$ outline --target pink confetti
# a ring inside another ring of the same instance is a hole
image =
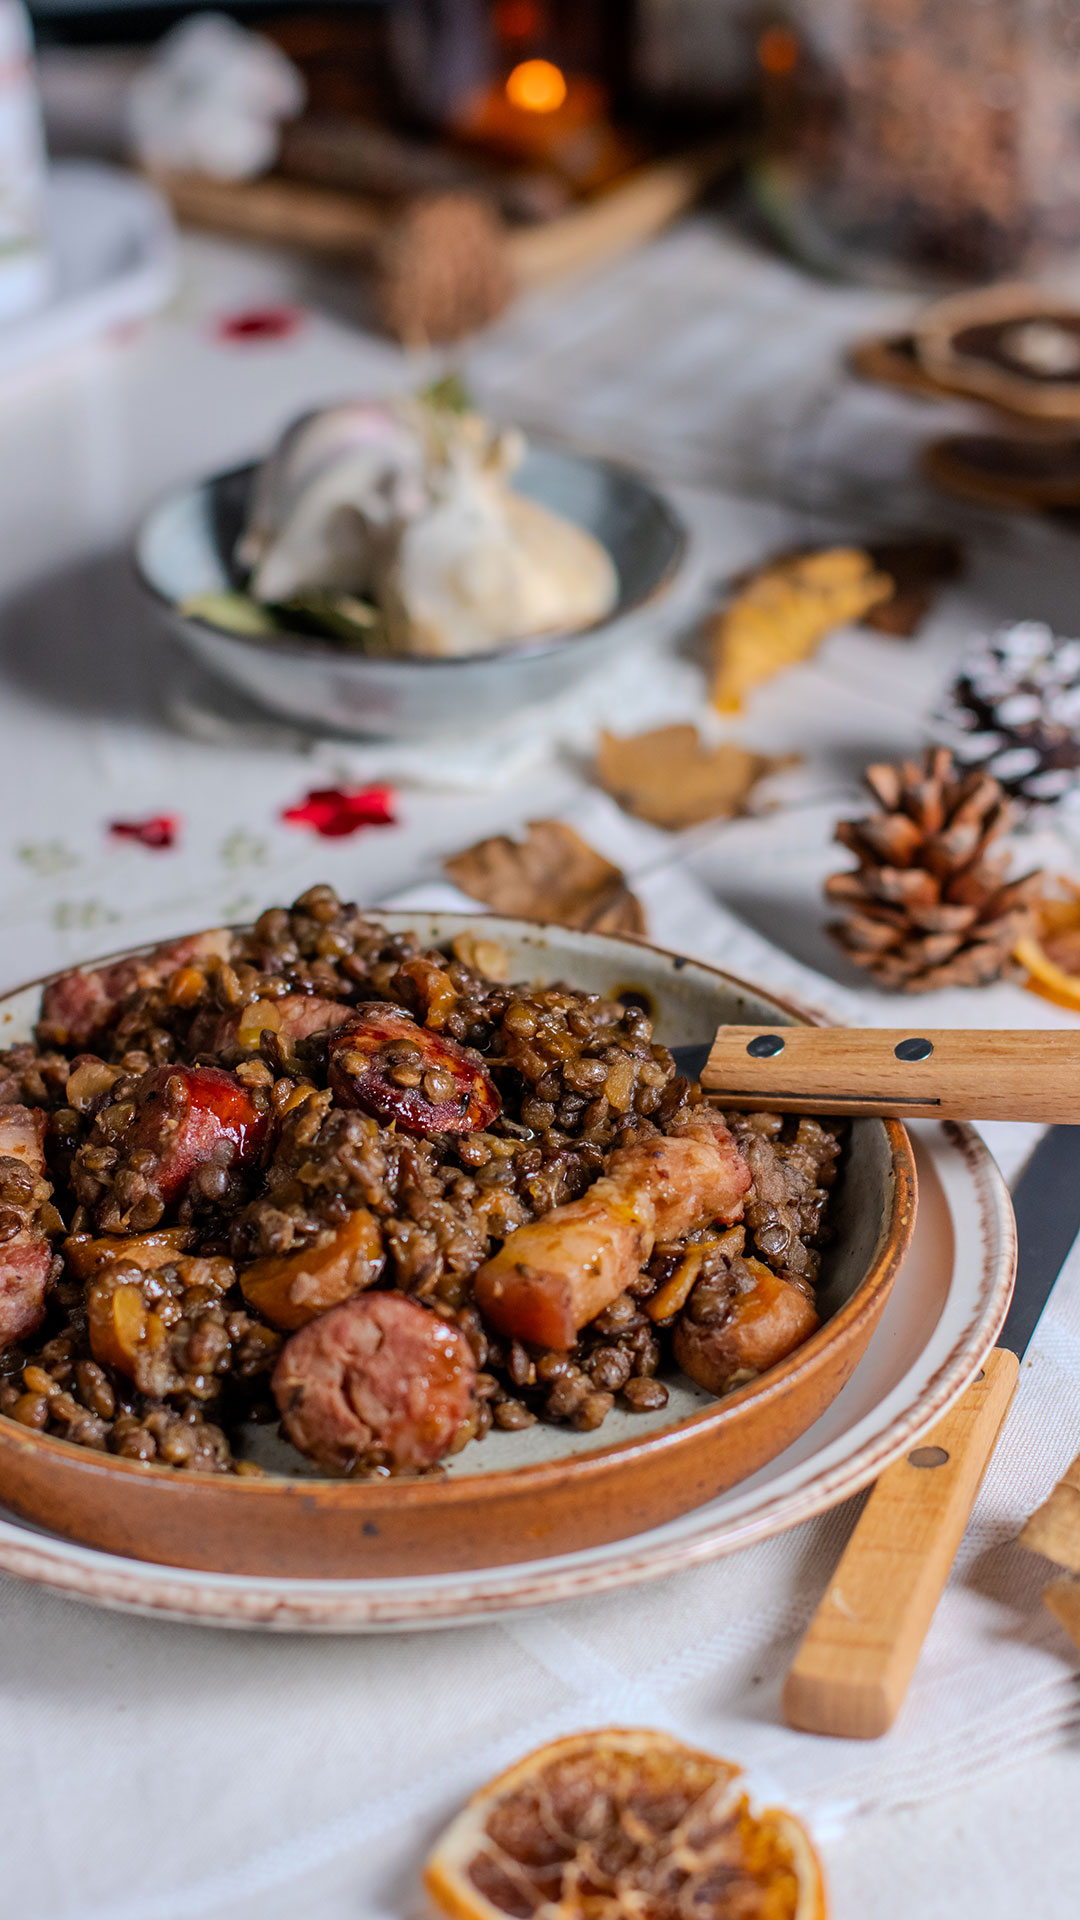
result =
[[[286,822],[310,827],[323,837],[345,837],[365,827],[390,825],[396,822],[396,795],[392,786],[373,785],[357,789],[341,788],[316,789],[309,792],[302,803],[283,810],[281,817]]]
[[[155,850],[171,849],[174,845],[181,825],[180,815],[162,814],[135,821],[112,821],[108,827],[109,834],[116,838],[133,840],[148,848]]]
[[[302,307],[283,305],[240,310],[219,319],[215,329],[218,339],[228,344],[239,345],[279,341],[292,337],[304,326],[306,316]]]

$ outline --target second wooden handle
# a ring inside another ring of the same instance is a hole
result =
[[[914,1026],[900,1030],[782,1026],[772,1029],[726,1025],[718,1031],[701,1083],[730,1107],[766,1106],[781,1111],[954,1119],[996,1119],[1071,1124],[1080,1122],[1080,1031],[930,1030]]]
[[[988,1356],[984,1369],[942,1421],[877,1481],[786,1679],[782,1709],[789,1724],[802,1730],[851,1738],[874,1738],[888,1730],[902,1702],[1017,1382],[1020,1361],[1010,1351],[998,1348]]]

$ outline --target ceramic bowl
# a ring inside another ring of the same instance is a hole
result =
[[[269,1470],[265,1478],[188,1474],[89,1451],[0,1417],[0,1500],[22,1517],[89,1545],[157,1562],[227,1573],[350,1578],[459,1570],[542,1558],[633,1535],[694,1508],[753,1473],[801,1435],[833,1400],[860,1360],[881,1314],[912,1231],[915,1207],[915,1166],[905,1129],[897,1123],[861,1118],[850,1125],[834,1207],[835,1234],[824,1261],[820,1296],[824,1324],[796,1353],[756,1381],[717,1401],[673,1371],[667,1407],[641,1415],[615,1409],[597,1432],[584,1434],[540,1422],[520,1433],[494,1432],[453,1459],[444,1476],[393,1483],[325,1479],[264,1429],[251,1429],[251,1451]],[[611,996],[633,993],[650,1006],[659,1038],[674,1044],[706,1037],[722,1022],[787,1025],[804,1017],[788,1003],[722,972],[642,943],[484,916],[483,932],[507,948],[513,978],[564,981]],[[469,914],[373,913],[392,931],[414,930],[425,943],[441,943],[478,922]],[[0,998],[0,1045],[26,1038],[36,1018],[42,982]]]
[[[609,551],[618,573],[619,595],[612,613],[584,630],[515,644],[502,651],[455,658],[368,658],[321,640],[235,634],[178,610],[196,596],[242,585],[231,556],[244,521],[255,468],[243,467],[173,493],[151,510],[135,537],[136,572],[170,633],[203,664],[266,708],[308,724],[371,737],[461,736],[563,694],[633,638],[635,616],[672,584],[685,548],[684,528],[666,499],[630,470],[533,444],[514,480],[519,490],[593,533]]]

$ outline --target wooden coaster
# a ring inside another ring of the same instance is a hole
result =
[[[922,456],[923,474],[933,485],[979,504],[1014,511],[1038,511],[1055,508],[1080,506],[1080,438],[1044,439],[972,434],[948,436],[929,444]]]
[[[928,309],[914,330],[914,354],[918,365],[939,385],[1034,419],[1080,422],[1080,308],[1066,299],[1026,285],[1003,285],[949,298]]]
[[[913,333],[888,336],[869,337],[855,344],[849,355],[849,367],[858,377],[930,398],[952,397],[952,392],[926,372],[918,360]]]

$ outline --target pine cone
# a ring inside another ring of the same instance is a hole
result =
[[[840,822],[834,837],[858,856],[858,869],[831,876],[825,883],[826,898],[842,908],[845,917],[828,928],[852,961],[868,970],[885,990],[919,992],[950,986],[984,984],[1001,976],[1017,941],[1030,927],[1033,901],[1041,894],[1043,874],[1034,872],[1008,880],[1009,851],[999,841],[1012,823],[1012,808],[999,783],[986,772],[959,773],[947,748],[930,749],[922,762],[871,765],[863,776],[880,810],[863,820]]]
[[[386,330],[410,347],[455,340],[488,323],[503,310],[513,296],[514,284],[506,253],[504,229],[494,209],[478,196],[464,191],[423,196],[399,211],[386,227],[372,258],[373,290],[378,316]]]
[[[1035,806],[1060,804],[1075,817],[1080,808],[1080,640],[1058,638],[1044,622],[1023,621],[1005,629],[971,649],[954,684],[941,717],[948,731],[943,735],[964,770],[980,767],[991,773],[1025,810]]]

